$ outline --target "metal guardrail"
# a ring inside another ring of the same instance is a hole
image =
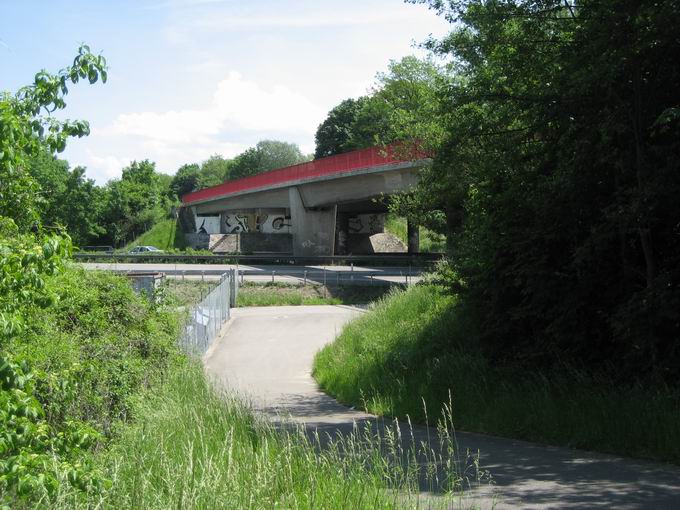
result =
[[[223,274],[219,282],[203,300],[191,309],[186,323],[180,336],[179,343],[182,349],[190,355],[201,356],[207,351],[225,323],[230,317],[231,308],[235,306],[238,290],[238,279],[234,270],[230,270]]]
[[[238,270],[237,275],[242,285],[248,276],[248,281],[256,283],[282,283],[312,285],[320,285],[326,287],[358,286],[410,285],[419,282],[423,273],[410,267],[390,272],[370,270],[350,271],[351,270],[339,271],[320,269],[299,271],[271,270],[264,271],[260,270]],[[188,273],[180,273],[180,277],[185,277]]]
[[[345,265],[363,263],[370,265],[429,265],[442,259],[445,255],[441,253],[395,254],[352,255],[315,256],[297,256],[285,254],[193,255],[171,254],[164,254],[148,255],[144,254],[134,255],[127,254],[77,253],[73,257],[78,261],[107,262],[113,263],[122,262],[154,263],[173,262],[226,264],[232,263],[311,265]]]

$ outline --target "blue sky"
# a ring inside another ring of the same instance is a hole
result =
[[[298,143],[306,153],[314,150],[314,132],[330,108],[345,98],[361,96],[371,87],[376,72],[385,70],[389,60],[422,52],[412,46],[430,34],[441,35],[447,31],[446,23],[423,5],[404,4],[399,0],[249,0],[29,1],[0,0],[0,90],[13,91],[30,82],[39,68],[55,71],[70,63],[80,43],[85,41],[94,51],[103,53],[109,63],[109,82],[105,85],[72,87],[65,117],[88,119],[93,131],[88,138],[71,141],[64,155],[72,165],[87,166],[87,175],[101,183],[120,175],[122,167],[134,159],[152,159],[160,171],[171,174],[183,163],[199,162],[216,153],[229,158],[267,137]]]

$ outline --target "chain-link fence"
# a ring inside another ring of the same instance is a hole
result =
[[[215,286],[203,300],[192,308],[180,338],[180,346],[189,354],[201,356],[206,352],[219,333],[225,322],[229,319],[231,307],[235,306],[238,289],[238,279],[234,270],[229,270],[221,276],[219,284]]]

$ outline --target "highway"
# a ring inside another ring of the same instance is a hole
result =
[[[237,270],[241,281],[266,282],[282,282],[294,284],[301,284],[305,283],[333,285],[371,285],[412,284],[421,280],[423,272],[422,268],[413,266],[385,267],[313,265],[304,266],[294,265],[249,265],[227,264],[172,264],[150,263],[79,263],[87,270],[105,270],[124,273],[155,272],[165,273],[168,277],[192,279],[216,279],[228,270]]]

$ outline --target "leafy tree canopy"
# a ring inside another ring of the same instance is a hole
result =
[[[442,131],[436,95],[445,80],[445,72],[430,59],[422,60],[414,56],[408,56],[399,61],[390,61],[387,72],[377,73],[375,86],[369,95],[354,99],[346,99],[330,111],[327,118],[317,129],[315,158],[319,158],[336,154],[406,139],[441,138]]]
[[[76,245],[85,245],[92,239],[104,234],[105,229],[100,222],[105,202],[105,193],[103,189],[95,185],[94,181],[85,177],[85,171],[84,167],[69,168],[68,162],[56,158],[45,150],[30,160],[29,172],[37,184],[39,189],[36,199],[36,205],[40,218],[45,226],[60,226],[65,228]]]
[[[316,159],[336,154],[353,150],[357,148],[356,143],[352,135],[357,116],[368,98],[362,97],[357,99],[351,98],[344,100],[330,111],[327,117],[317,129],[315,137],[316,144],[315,157]]]
[[[451,34],[425,43],[437,55],[450,63],[451,78],[435,91],[443,136],[432,135],[424,122],[414,124],[437,154],[432,167],[423,171],[413,206],[444,211],[455,272],[483,327],[486,348],[499,360],[549,365],[565,359],[602,370],[612,363],[617,377],[637,377],[644,373],[674,379],[680,378],[680,355],[676,345],[680,334],[680,239],[677,228],[680,223],[680,122],[678,89],[667,84],[680,82],[680,64],[667,56],[680,52],[680,43],[673,28],[680,24],[679,2],[520,0],[420,0],[452,22]]]
[[[170,188],[173,194],[179,198],[186,194],[200,189],[200,173],[201,167],[197,164],[185,164],[178,169],[170,184]]]
[[[229,179],[232,180],[264,172],[278,168],[294,165],[309,160],[300,150],[297,144],[273,140],[262,140],[253,148],[247,150],[234,158],[233,163],[229,171]]]
[[[63,152],[68,138],[74,136],[81,137],[89,134],[89,124],[84,121],[60,121],[51,114],[66,107],[65,98],[69,91],[68,87],[84,79],[93,84],[100,79],[105,82],[107,77],[106,62],[102,56],[92,54],[88,46],[82,45],[72,65],[53,75],[43,70],[36,74],[33,84],[22,88],[15,94],[4,92],[0,94],[0,217],[12,218],[23,231],[40,220],[36,203],[37,184],[28,171],[30,158],[37,155],[45,146],[50,151]]]
[[[71,250],[70,239],[53,232],[47,233],[40,228],[40,214],[47,200],[40,193],[39,183],[30,171],[33,158],[43,158],[43,167],[34,164],[35,173],[60,194],[82,187],[80,171],[69,174],[67,165],[52,159],[51,153],[63,151],[68,137],[88,135],[89,127],[85,121],[60,121],[50,115],[64,108],[69,86],[85,78],[91,83],[106,79],[106,64],[104,58],[92,54],[87,46],[82,46],[71,66],[54,75],[42,71],[37,74],[33,84],[23,88],[13,95],[6,92],[0,95],[0,373],[2,380],[0,387],[0,429],[2,433],[0,465],[0,506],[14,506],[31,507],[45,503],[47,495],[52,495],[60,480],[67,479],[83,487],[93,481],[83,468],[83,454],[97,434],[89,427],[72,420],[53,428],[46,420],[44,408],[36,397],[34,377],[26,363],[18,363],[6,346],[27,329],[27,311],[54,306],[59,298],[58,293],[46,289],[46,278],[60,271]],[[56,386],[64,382],[55,376]]]
[[[233,164],[231,160],[226,159],[219,155],[213,155],[208,160],[204,161],[201,165],[199,177],[199,188],[204,188],[218,185],[229,179],[230,170]]]

